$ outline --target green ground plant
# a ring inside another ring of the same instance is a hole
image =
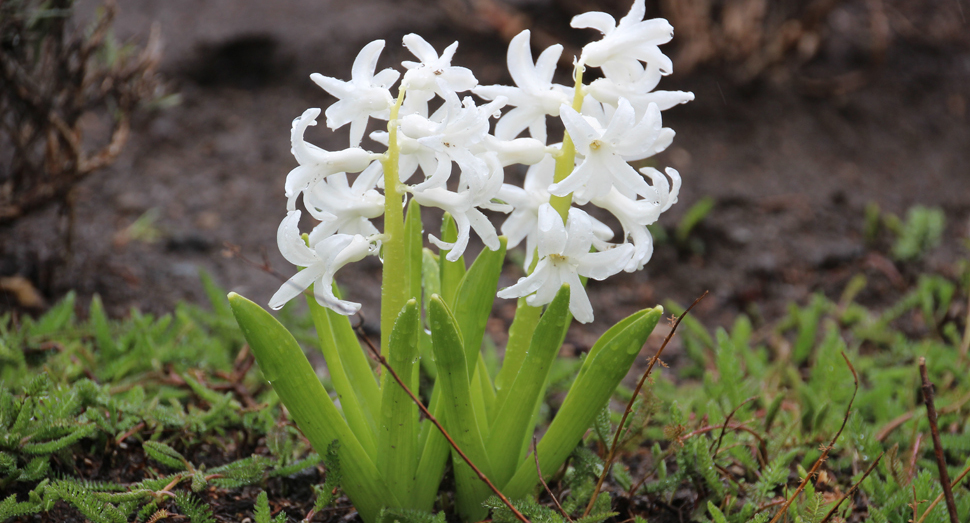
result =
[[[655,373],[637,396],[623,384],[615,392],[613,406],[595,416],[583,440],[549,482],[549,490],[539,486],[514,503],[532,521],[592,522],[640,516],[651,522],[664,513],[687,520],[737,523],[785,518],[791,521],[949,522],[921,389],[918,360],[924,358],[934,393],[942,455],[950,477],[958,522],[970,518],[970,487],[965,476],[970,463],[970,385],[965,302],[970,294],[970,271],[965,263],[916,277],[895,303],[876,308],[860,303],[869,286],[863,274],[851,279],[837,299],[819,294],[776,321],[760,324],[741,314],[729,327],[710,331],[690,315],[683,317],[677,338],[682,349],[672,370]],[[257,520],[278,521],[295,516],[280,482],[302,471],[326,470],[325,481],[307,480],[318,485],[300,515],[313,522],[335,502],[349,510],[338,489],[340,470],[355,464],[340,462],[335,446],[319,457],[283,415],[276,393],[265,387],[236,330],[222,290],[204,277],[212,302],[210,311],[183,304],[171,315],[156,317],[132,312],[127,320],[109,320],[95,298],[84,321],[75,315],[76,301],[71,295],[37,320],[4,316],[0,323],[0,521],[21,521],[33,514],[76,514],[94,522],[155,521],[178,516],[189,521],[211,521],[225,510],[221,499],[248,493],[248,512]],[[379,519],[407,523],[439,521],[454,507],[448,491],[436,502],[436,512],[388,509]],[[549,391],[561,398],[581,360],[566,360],[550,372]],[[285,310],[281,318],[308,348],[320,350],[307,318]],[[608,467],[604,460],[622,418],[620,404],[632,401],[633,410],[622,426],[615,461]],[[496,497],[485,502],[495,522],[510,522],[515,517]],[[264,450],[239,456],[226,449],[258,447]],[[594,486],[604,470],[607,476],[601,493]],[[332,396],[332,377],[320,381]],[[667,308],[682,316],[682,307],[668,302]]]

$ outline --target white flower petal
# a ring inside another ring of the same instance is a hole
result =
[[[302,267],[309,267],[318,260],[315,253],[307,246],[302,237],[299,230],[299,223],[301,216],[301,211],[297,210],[288,213],[279,226],[277,236],[278,246],[284,258],[295,265]]]
[[[279,290],[272,296],[268,304],[271,309],[278,310],[283,307],[286,303],[302,293],[322,275],[326,271],[323,266],[318,265],[309,267],[297,273],[281,286]]]

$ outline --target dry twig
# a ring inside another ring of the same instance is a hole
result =
[[[940,479],[951,523],[958,523],[957,509],[950,483],[937,422],[937,415],[933,398],[933,386],[928,377],[925,358],[920,356],[919,363],[919,371],[921,376],[923,397],[927,410],[936,461],[939,469]]]
[[[927,508],[923,515],[916,523],[923,523],[927,516],[944,497],[944,493],[940,493],[934,500]],[[970,465],[968,465],[954,481],[950,485],[950,490],[958,485],[967,474],[970,473]]]
[[[573,522],[568,513],[563,508],[558,500],[544,479],[540,466],[538,455],[536,436],[533,434],[533,453],[539,480],[546,491],[549,495],[560,512],[568,523],[573,523]]]

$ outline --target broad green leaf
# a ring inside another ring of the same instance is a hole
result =
[[[416,201],[412,200],[408,203],[407,213],[405,219],[405,240],[406,274],[409,297],[417,299],[419,304],[421,299],[421,292],[423,261],[423,242],[421,214],[421,207]]]
[[[507,240],[504,236],[500,238],[500,248],[495,251],[484,249],[466,273],[459,284],[452,310],[464,343],[464,356],[469,379],[475,392],[472,394],[473,406],[483,437],[488,437],[488,409],[495,401],[495,391],[482,359],[481,350],[486,325],[494,302],[506,249]]]
[[[399,499],[405,502],[407,508],[419,508],[410,504],[415,501],[411,495],[417,463],[417,424],[416,406],[408,394],[389,373],[384,383],[383,390],[380,431],[378,437],[378,468]],[[394,325],[390,338],[390,351],[391,357],[388,363],[403,380],[409,380],[412,374],[418,349],[418,333],[420,329],[420,311],[417,300],[411,299],[402,311]]]
[[[502,366],[495,380],[498,397],[498,403],[502,402],[518,373],[530,344],[542,311],[542,307],[533,307],[528,305],[524,297],[518,299],[517,307],[513,321],[509,329],[509,338],[507,344]]]
[[[333,386],[341,402],[341,407],[350,427],[371,459],[376,461],[377,451],[376,435],[380,410],[380,397],[376,381],[347,317],[320,305],[313,296],[308,296],[307,300],[318,336],[321,350],[327,363],[328,369]]]
[[[491,470],[476,416],[472,409],[472,391],[465,360],[463,340],[454,317],[441,297],[433,296],[429,305],[429,318],[438,373],[438,385],[441,389],[441,400],[443,408],[443,416],[440,420],[458,446],[485,475],[491,477]],[[479,521],[488,514],[482,503],[492,492],[472,471],[456,452],[452,456],[455,471],[458,513],[467,521]]]
[[[528,352],[525,357],[518,375],[509,390],[508,399],[498,406],[487,444],[487,450],[493,466],[494,479],[499,485],[507,482],[515,471],[524,440],[528,440],[532,432],[531,421],[536,404],[542,400],[550,368],[559,351],[563,329],[569,317],[569,302],[570,290],[568,285],[564,285],[547,308],[537,326]]]
[[[633,314],[612,327],[594,344],[561,407],[538,446],[540,467],[544,474],[554,474],[570,454],[630,368],[650,334],[662,315],[662,307],[658,306],[651,309],[645,309]],[[535,464],[530,454],[519,467],[514,476],[502,490],[508,496],[514,499],[523,497],[537,484],[538,478]]]
[[[232,310],[265,378],[270,383],[296,423],[318,453],[324,453],[334,439],[340,441],[339,460],[349,465],[344,467],[342,486],[364,520],[369,523],[375,522],[383,506],[402,506],[381,477],[375,465],[342,417],[294,338],[277,320],[256,304],[235,293],[229,293],[229,300]]]
[[[422,279],[422,284],[424,292],[424,310],[427,311],[429,301],[431,296],[435,294],[441,294],[440,271],[438,256],[432,253],[430,249],[423,249]],[[420,334],[419,349],[421,357],[421,367],[432,379],[436,377],[437,373],[432,352],[430,335],[422,329]]]
[[[453,306],[458,292],[458,288],[466,272],[466,268],[465,261],[463,256],[454,262],[451,262],[446,259],[449,250],[442,250],[439,254],[440,287],[441,291],[440,295],[447,305]],[[452,243],[456,241],[457,237],[457,228],[453,219],[450,214],[445,213],[443,219],[441,233],[441,239],[445,242]]]
[[[472,376],[478,362],[486,325],[496,296],[498,282],[505,256],[507,240],[504,236],[500,238],[500,248],[494,252],[485,247],[462,279],[456,294],[460,298],[450,304],[465,344],[465,358],[468,375]]]

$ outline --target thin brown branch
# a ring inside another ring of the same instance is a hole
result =
[[[366,334],[361,329],[357,329],[358,336],[364,341],[375,360],[379,362],[382,367],[387,370],[394,379],[430,421],[435,425],[451,446],[476,474],[480,480],[487,484],[490,488],[522,523],[531,523],[506,497],[488,478],[480,469],[475,466],[440,423],[414,394],[391,366]]]
[[[841,425],[839,429],[828,445],[822,448],[822,453],[791,496],[789,496],[779,512],[775,515],[769,523],[776,523],[787,511],[794,499],[799,495],[827,458],[830,451],[842,433],[847,423],[859,386],[859,381],[857,372],[843,351],[842,355],[853,376],[854,382],[854,390],[848,405]]]
[[[539,461],[536,436],[533,434],[533,452],[538,476],[541,483],[545,490],[551,498],[556,506],[568,523],[573,523],[573,521],[567,512],[563,508],[558,500],[547,484],[543,477]]]
[[[683,318],[703,299],[709,294],[707,290],[701,296],[696,299],[676,320],[668,334],[654,356],[650,360],[646,369],[640,379],[625,409],[613,438],[603,470],[598,479],[589,502],[584,511],[583,517],[588,516],[592,509],[615,457],[617,447],[627,419],[633,410],[633,405],[650,373],[665,349]]]
[[[834,506],[830,509],[819,523],[824,523],[829,520],[830,517],[835,514],[841,504],[858,489],[862,481],[864,481],[874,469],[886,452],[884,450],[868,468],[860,479],[847,491],[842,495]]]
[[[723,438],[731,420],[739,409],[746,404],[758,398],[757,396],[752,396],[742,402],[733,409],[726,418],[725,420],[718,438],[709,449],[712,455],[716,455],[719,448],[720,448]]]
[[[923,522],[927,516],[944,497],[944,493],[940,493],[934,500],[927,508],[923,515],[916,523],[923,523]],[[970,465],[968,465],[954,481],[950,485],[950,489],[955,488],[970,471]]]
[[[875,435],[876,440],[882,442],[891,433],[905,423],[910,420],[916,415],[917,411],[913,410],[903,414],[892,420]],[[938,414],[947,414],[957,412],[970,401],[970,391],[956,401],[946,406],[939,408]]]
[[[921,433],[917,433],[912,448],[906,472],[907,476],[907,481],[912,481],[916,468],[916,462],[920,454],[920,450],[923,434]]]
[[[940,481],[945,499],[948,512],[951,523],[958,523],[957,509],[951,487],[942,445],[938,430],[937,415],[934,403],[932,383],[929,381],[925,358],[920,356],[919,363],[919,371],[921,376],[923,397],[927,410],[927,414],[934,446],[934,451],[940,475]]]
[[[744,431],[754,436],[759,442],[763,443],[764,439],[754,430],[744,425],[740,424],[729,425],[725,424],[721,425],[715,425],[702,427],[683,435],[678,439],[682,441],[698,435],[720,429],[728,429]]]
[[[906,422],[913,418],[915,411],[912,411],[905,413],[892,420],[885,426],[876,433],[875,438],[877,441],[882,442],[892,432]]]

